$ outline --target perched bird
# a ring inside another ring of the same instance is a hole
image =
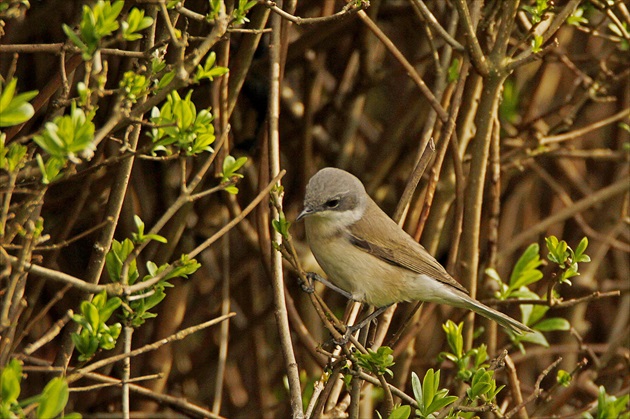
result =
[[[443,266],[378,207],[367,193],[364,186],[358,178],[346,171],[335,168],[324,168],[315,174],[307,185],[303,210],[296,219],[304,219],[307,240],[316,259],[330,281],[353,300],[370,304],[378,308],[405,301],[424,301],[445,304],[474,311],[517,333],[532,332],[528,327],[504,314],[485,305],[470,297],[467,290],[449,275]]]

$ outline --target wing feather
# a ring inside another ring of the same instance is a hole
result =
[[[407,269],[420,274],[426,275],[467,294],[467,289],[450,276],[441,264],[418,243],[405,232],[392,220],[370,199],[363,217],[347,229],[350,242],[360,249],[392,265]],[[372,223],[364,221],[373,219],[388,220],[384,222]],[[382,216],[374,213],[374,211],[380,212]]]

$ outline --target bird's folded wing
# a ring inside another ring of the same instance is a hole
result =
[[[379,226],[370,225],[369,239],[364,230],[367,226],[364,222],[359,221],[348,228],[348,237],[351,243],[361,249],[386,262],[412,271],[417,273],[426,275],[467,294],[468,290],[450,276],[438,261],[429,254],[426,250],[403,231],[397,231],[393,235],[392,228],[400,229],[394,222]]]

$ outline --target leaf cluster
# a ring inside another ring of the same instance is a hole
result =
[[[103,291],[94,297],[92,301],[82,301],[80,308],[81,313],[73,315],[73,320],[82,327],[81,332],[72,334],[72,340],[80,354],[79,361],[88,361],[96,354],[98,350],[109,350],[113,349],[122,329],[122,325],[118,322],[108,326],[106,323],[117,308],[122,304],[122,300],[118,297],[108,298],[106,291]]]
[[[26,411],[32,410],[32,406],[36,404],[35,414],[37,418],[56,418],[62,413],[67,403],[69,396],[69,390],[67,382],[64,377],[55,377],[48,382],[41,393],[18,402],[21,391],[21,384],[23,376],[21,363],[16,359],[11,359],[5,366],[0,375],[0,414],[1,418],[16,419],[26,417]],[[80,413],[72,413],[62,416],[62,419],[81,419]]]
[[[366,370],[379,375],[387,374],[393,377],[393,373],[390,368],[395,364],[393,354],[393,349],[387,346],[381,346],[375,351],[368,348],[366,353],[359,353],[356,357],[357,365]]]
[[[151,122],[156,125],[149,134],[153,142],[152,153],[162,151],[170,154],[176,151],[190,156],[205,152],[214,152],[210,146],[216,139],[212,122],[214,118],[209,109],[204,109],[198,112],[195,105],[191,99],[192,91],[191,89],[183,99],[176,91],[171,92],[161,108],[154,107],[151,113]]]

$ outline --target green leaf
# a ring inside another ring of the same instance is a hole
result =
[[[32,91],[21,93],[14,97],[17,83],[17,78],[13,78],[3,87],[0,82],[0,127],[5,127],[18,125],[30,119],[34,114],[34,107],[28,102],[38,94],[38,91]]]
[[[458,359],[462,357],[463,353],[463,337],[462,333],[463,329],[463,322],[456,324],[450,320],[446,320],[448,321],[442,326],[446,334],[448,344],[451,349],[453,353]]]
[[[437,387],[435,381],[436,378],[439,384],[439,369],[436,375],[432,368],[427,371],[423,380],[423,392],[422,394],[424,403],[427,411],[429,411],[429,407],[433,401]]]
[[[448,82],[451,83],[456,82],[459,78],[460,64],[460,60],[456,57],[451,63],[451,64],[448,69]]]
[[[116,309],[121,306],[122,300],[118,297],[113,297],[108,299],[106,303],[99,311],[101,322],[106,322],[111,316]]]
[[[558,383],[564,387],[569,387],[570,384],[572,380],[572,377],[570,373],[564,370],[560,369],[557,373],[557,375],[556,379]]]
[[[549,344],[547,340],[544,336],[540,331],[534,330],[533,333],[528,333],[524,335],[520,336],[520,340],[523,341],[529,342],[535,344],[545,347],[549,347]]]
[[[408,419],[411,414],[411,406],[407,405],[402,405],[404,406],[399,406],[397,407],[393,410],[392,411],[388,417],[388,419]]]
[[[17,78],[12,78],[6,85],[0,95],[0,113],[4,112],[11,102],[13,98],[16,88],[17,82]]]
[[[104,290],[98,294],[92,299],[92,303],[96,308],[100,310],[106,304],[107,300],[107,294],[106,290]]]
[[[153,24],[153,18],[144,16],[145,12],[134,7],[130,11],[126,21],[123,21],[121,25],[123,38],[129,41],[133,41],[141,38],[143,36],[137,33],[138,32],[147,28]]]
[[[16,402],[20,394],[21,390],[20,384],[22,377],[22,365],[18,360],[13,358],[7,363],[0,376],[0,401],[8,405],[10,405]]]
[[[89,158],[96,147],[92,142],[94,138],[95,126],[85,114],[83,110],[77,107],[75,102],[72,102],[70,115],[56,117],[53,121],[45,124],[45,128],[42,134],[34,136],[34,141],[43,149],[52,156],[63,160],[68,159],[78,163],[77,154],[82,154]]]
[[[55,377],[45,387],[40,398],[40,403],[38,407],[36,416],[39,418],[54,418],[62,412],[68,400],[69,393],[67,381],[62,377]]]
[[[95,305],[89,302],[85,301],[81,304],[82,311],[88,323],[94,331],[98,330],[101,322],[98,310]]]
[[[542,320],[534,325],[534,328],[539,331],[544,332],[562,330],[570,330],[570,324],[567,320],[563,318],[559,318],[555,317],[556,318],[550,318]]]
[[[423,397],[422,396],[423,392],[421,383],[419,378],[415,372],[412,372],[412,387],[414,395],[415,398],[418,403],[420,411],[424,411],[425,406],[424,405]]]

